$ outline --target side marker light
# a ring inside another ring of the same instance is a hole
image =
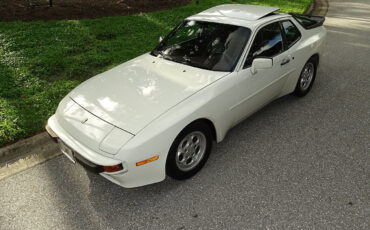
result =
[[[159,155],[157,155],[155,156],[150,158],[136,163],[136,166],[140,166],[151,162],[155,161],[159,159]]]

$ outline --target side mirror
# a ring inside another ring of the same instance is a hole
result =
[[[260,69],[267,69],[272,68],[273,64],[273,62],[271,58],[257,58],[253,60],[252,64],[251,69],[250,68],[252,74],[258,73],[257,72],[257,70]]]
[[[162,42],[164,38],[165,37],[161,36],[159,38],[159,42]]]

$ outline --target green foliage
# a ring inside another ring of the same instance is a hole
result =
[[[279,6],[283,12],[302,12],[308,7],[310,0],[220,0],[200,0],[198,4],[192,3],[184,7],[168,10],[129,16],[109,17],[99,19],[51,21],[45,22],[0,22],[0,146],[35,133],[42,130],[47,118],[53,114],[60,100],[71,90],[81,82],[97,74],[153,49],[157,43],[159,36],[167,34],[170,30],[186,17],[216,5],[226,3],[242,3]]]

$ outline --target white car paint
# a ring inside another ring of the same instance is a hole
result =
[[[293,92],[304,64],[314,54],[319,54],[326,32],[322,26],[307,31],[288,14],[279,14],[262,17],[278,8],[232,4],[215,7],[188,18],[190,20],[202,20],[248,27],[253,32],[234,71],[230,73],[205,70],[165,60],[161,58],[145,54],[88,80],[76,88],[62,100],[55,114],[48,119],[48,124],[58,137],[76,152],[95,164],[106,166],[122,163],[125,170],[116,174],[101,173],[101,175],[113,182],[127,188],[140,186],[165,180],[165,164],[170,147],[177,135],[188,125],[197,119],[206,119],[214,125],[217,143],[222,141],[229,129],[274,99]],[[250,68],[243,69],[242,66],[255,35],[259,28],[270,23],[287,19],[294,23],[302,35],[301,39],[288,50],[273,58],[273,67],[269,69],[259,69],[252,75]],[[140,166],[136,166],[137,162],[150,158],[159,154],[159,160]],[[291,58],[290,62],[282,68],[278,64],[285,58]],[[86,123],[81,122],[87,118]]]
[[[228,74],[224,72],[217,72],[196,68],[155,57],[149,54],[144,54],[104,73],[91,78],[80,85],[69,94],[69,97],[81,106],[98,117],[132,134],[136,134],[149,123],[158,116],[186,98],[220,78]]]

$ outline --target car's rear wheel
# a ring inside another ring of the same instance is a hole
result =
[[[201,122],[197,122],[189,125],[177,136],[170,149],[166,164],[166,174],[173,178],[181,180],[189,178],[196,174],[204,165],[207,160],[211,150],[212,144],[212,137],[211,132],[209,126],[205,123]]]
[[[317,70],[317,64],[314,58],[312,58],[307,61],[302,70],[295,89],[294,94],[297,96],[302,97],[306,95],[310,90],[311,89],[315,79]]]

